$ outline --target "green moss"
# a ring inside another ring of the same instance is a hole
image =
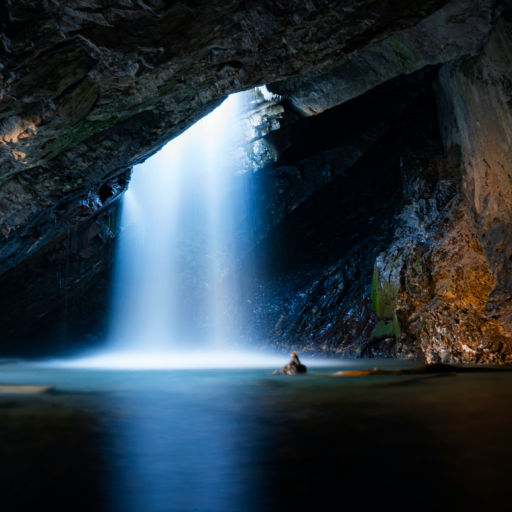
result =
[[[389,283],[380,279],[379,272],[376,264],[373,273],[371,289],[371,301],[373,310],[379,319],[386,319],[391,320],[394,314],[396,302],[396,289]]]
[[[395,312],[393,315],[392,323],[394,336],[398,340],[400,336],[400,325],[397,317]]]
[[[374,268],[371,287],[371,302],[372,308],[379,320],[372,334],[374,338],[392,337],[399,338],[400,332],[400,327],[398,319],[396,315],[396,306],[397,290],[388,282],[380,278],[378,267],[375,264]]]
[[[371,305],[373,312],[377,314],[377,301],[376,297],[377,295],[376,288],[378,285],[378,271],[376,265],[374,267],[372,278],[370,297],[371,301]]]
[[[401,61],[407,71],[411,72],[416,69],[416,64],[418,59],[414,52],[412,43],[409,39],[404,41],[403,35],[399,33],[400,34],[391,35],[385,42],[383,46],[387,44],[390,49],[390,53],[395,54]],[[410,39],[411,34],[407,35]],[[383,53],[387,53],[385,49]]]
[[[372,337],[377,339],[390,337],[394,337],[395,333],[394,329],[393,322],[388,320],[379,320],[376,325],[372,333]]]
[[[51,140],[46,146],[46,151],[41,163],[52,159],[69,148],[74,146],[93,135],[111,127],[118,122],[123,120],[119,118],[112,117],[107,119],[81,122],[76,125],[66,132],[61,134],[58,138]]]
[[[372,337],[376,339],[388,338],[392,338],[399,339],[400,331],[398,321],[396,315],[394,315],[392,320],[379,320],[376,325],[372,332]]]
[[[118,208],[113,208],[108,214],[106,220],[108,227],[113,235],[118,235],[120,230],[120,209]]]

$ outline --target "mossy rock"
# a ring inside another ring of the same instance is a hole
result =
[[[372,333],[372,338],[381,339],[387,337],[394,337],[398,340],[400,333],[400,327],[396,313],[397,290],[392,284],[385,280],[380,278],[378,266],[375,263],[372,280],[371,291],[371,302],[372,308],[378,319],[378,322]]]
[[[380,279],[378,266],[376,264],[374,268],[371,289],[371,302],[373,310],[379,319],[384,319],[391,320],[394,316],[396,304],[397,291],[394,286],[384,280]]]
[[[376,325],[372,332],[372,338],[375,339],[393,338],[397,338],[394,322],[391,320],[379,320]]]

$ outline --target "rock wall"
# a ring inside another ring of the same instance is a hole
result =
[[[440,81],[449,109],[444,119],[444,126],[446,145],[460,145],[464,167],[463,185],[469,208],[469,220],[483,250],[489,270],[492,274],[495,284],[488,302],[488,313],[499,319],[507,335],[512,334],[508,302],[511,296],[512,286],[512,240],[509,235],[512,224],[512,148],[511,144],[512,138],[512,37],[510,16],[504,16],[497,25],[483,52],[479,57],[457,64],[448,65],[442,70]]]
[[[460,322],[460,330],[451,326],[449,338],[439,343],[438,357],[449,359],[454,350],[461,353],[458,358],[464,361],[510,361],[512,357],[511,293],[512,289],[512,240],[510,235],[512,224],[512,178],[512,118],[511,114],[512,96],[512,37],[510,15],[506,13],[499,21],[480,56],[465,61],[446,65],[440,73],[441,110],[446,148],[459,147],[462,157],[463,216],[457,229],[466,234],[466,241],[458,246],[458,253],[472,254],[471,265],[462,263],[467,269],[464,276],[465,289],[456,290],[452,309],[463,310],[469,302],[472,319],[467,322]]]
[[[410,220],[396,233],[395,242],[376,262],[382,280],[395,290],[396,315],[402,327],[397,348],[399,356],[416,352],[424,355],[429,362],[499,363],[512,361],[511,314],[511,214],[511,154],[512,45],[510,20],[506,14],[499,20],[481,54],[477,57],[448,64],[441,68],[438,87],[439,111],[446,155],[442,176],[429,202],[419,211],[420,202],[413,195],[410,211],[404,212]],[[448,202],[438,203],[454,185],[459,190]],[[431,224],[420,230],[420,220]]]
[[[396,354],[400,356],[424,356],[429,362],[492,363],[511,362],[512,356],[510,293],[510,225],[511,111],[511,26],[505,14],[497,24],[481,54],[477,57],[445,65],[441,70],[437,88],[438,104],[445,154],[434,166],[434,177],[421,161],[406,163],[421,170],[410,173],[404,195],[407,202],[397,219],[393,244],[375,260],[374,288],[389,305],[379,320],[396,326]]]
[[[0,311],[0,320],[2,336],[2,354],[22,354],[42,355],[76,350],[82,344],[88,346],[99,342],[103,339],[107,326],[116,238],[119,232],[119,203],[116,199],[128,183],[130,172],[128,171],[106,183],[93,205],[78,203],[68,213],[67,233],[62,234],[60,230],[51,245],[4,274],[2,278],[2,307]]]
[[[425,357],[428,362],[500,363],[512,361],[510,293],[511,279],[511,154],[511,29],[509,13],[505,11],[479,47],[472,47],[477,56],[459,59],[442,67],[436,87],[437,107],[444,150],[431,145],[428,137],[413,147],[401,147],[402,205],[389,221],[392,234],[385,250],[375,255],[372,278],[368,277],[368,264],[360,254],[371,254],[364,245],[357,245],[324,273],[312,273],[308,282],[287,293],[293,299],[288,303],[280,298],[269,302],[281,304],[272,319],[269,335],[272,340],[286,340],[291,346],[361,355],[395,355],[401,357]],[[295,107],[304,114],[316,114],[354,93],[352,81],[342,76],[352,65],[349,58],[338,70],[314,73],[273,86],[274,91],[288,95]],[[375,60],[365,60],[364,66],[372,67]],[[346,282],[360,287],[356,294]],[[369,228],[366,243],[371,245],[372,236]],[[386,42],[379,42],[371,48],[380,48]]]
[[[434,236],[435,227],[425,219],[413,221],[415,212],[427,214],[427,206],[436,201],[444,206],[456,188],[450,180],[440,180],[440,173],[436,171],[443,161],[443,148],[437,127],[436,106],[431,84],[435,72],[418,74],[404,81],[395,81],[339,108],[337,121],[350,119],[346,114],[356,104],[360,122],[364,125],[362,104],[372,105],[368,112],[376,113],[372,99],[394,112],[394,116],[377,115],[381,122],[387,118],[386,129],[377,134],[373,142],[359,151],[350,166],[334,156],[345,149],[346,137],[341,137],[336,148],[317,154],[316,159],[323,157],[332,169],[340,170],[331,181],[319,185],[311,196],[293,211],[270,235],[260,249],[268,259],[267,267],[261,273],[249,295],[250,310],[248,315],[257,326],[257,334],[272,345],[304,350],[333,352],[353,356],[391,356],[397,354],[396,338],[399,334],[396,312],[396,292],[382,265],[379,272],[374,265],[395,239],[406,247],[410,242],[406,236]],[[371,115],[367,120],[369,126],[375,126],[375,120]]]

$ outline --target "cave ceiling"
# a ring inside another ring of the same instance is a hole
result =
[[[306,97],[316,85],[316,73],[320,73],[320,89],[339,89],[340,67],[350,66],[348,92],[325,95],[326,105],[303,106],[311,100],[301,96],[303,110],[321,110],[363,92],[366,88],[414,68],[402,55],[409,50],[412,56],[425,50],[425,57],[416,67],[474,53],[485,37],[496,11],[494,0],[462,3],[437,0],[376,2],[367,0],[258,2],[166,1],[23,0],[6,2],[2,8],[0,75],[0,224],[0,271],[4,271],[40,250],[57,235],[51,223],[70,229],[78,212],[81,218],[103,207],[97,191],[109,179],[144,159],[214,106],[228,93],[289,78],[282,90],[297,89],[296,76],[307,74]],[[477,37],[468,42],[468,24],[478,27]],[[447,35],[455,32],[454,43],[446,47]],[[373,67],[370,79],[366,80],[365,66]],[[328,81],[330,68],[335,87],[325,86]],[[436,20],[437,32],[431,32],[432,19]],[[387,67],[378,63],[389,59]]]

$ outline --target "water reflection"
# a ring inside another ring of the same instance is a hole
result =
[[[348,507],[369,510],[391,506],[396,510],[504,510],[508,501],[508,479],[512,449],[509,438],[512,409],[511,373],[468,375],[427,380],[392,377],[346,379],[270,377],[263,370],[161,371],[148,372],[63,370],[2,367],[3,382],[55,382],[58,391],[51,396],[0,398],[0,492],[7,511],[49,507],[53,510],[107,510],[115,512],[192,511],[220,512],[292,510],[328,510]]]
[[[208,387],[200,394],[191,393],[187,390],[172,388],[167,392],[162,392],[115,395],[117,414],[112,426],[113,435],[109,448],[110,458],[117,461],[121,455],[124,463],[118,467],[113,482],[115,493],[114,510],[126,512],[133,511],[199,511],[249,510],[244,489],[242,466],[246,448],[245,439],[252,427],[230,404],[238,402],[236,386],[227,393],[225,388],[219,389],[217,385],[206,380],[204,384]]]
[[[108,463],[105,459],[106,454],[101,448],[101,429],[96,414],[72,405],[72,398],[68,397],[65,403],[56,398],[14,398],[0,395],[0,494],[1,510],[7,512],[20,512],[45,509],[54,511],[71,510],[77,512],[104,511],[109,510],[105,498],[108,492]]]

